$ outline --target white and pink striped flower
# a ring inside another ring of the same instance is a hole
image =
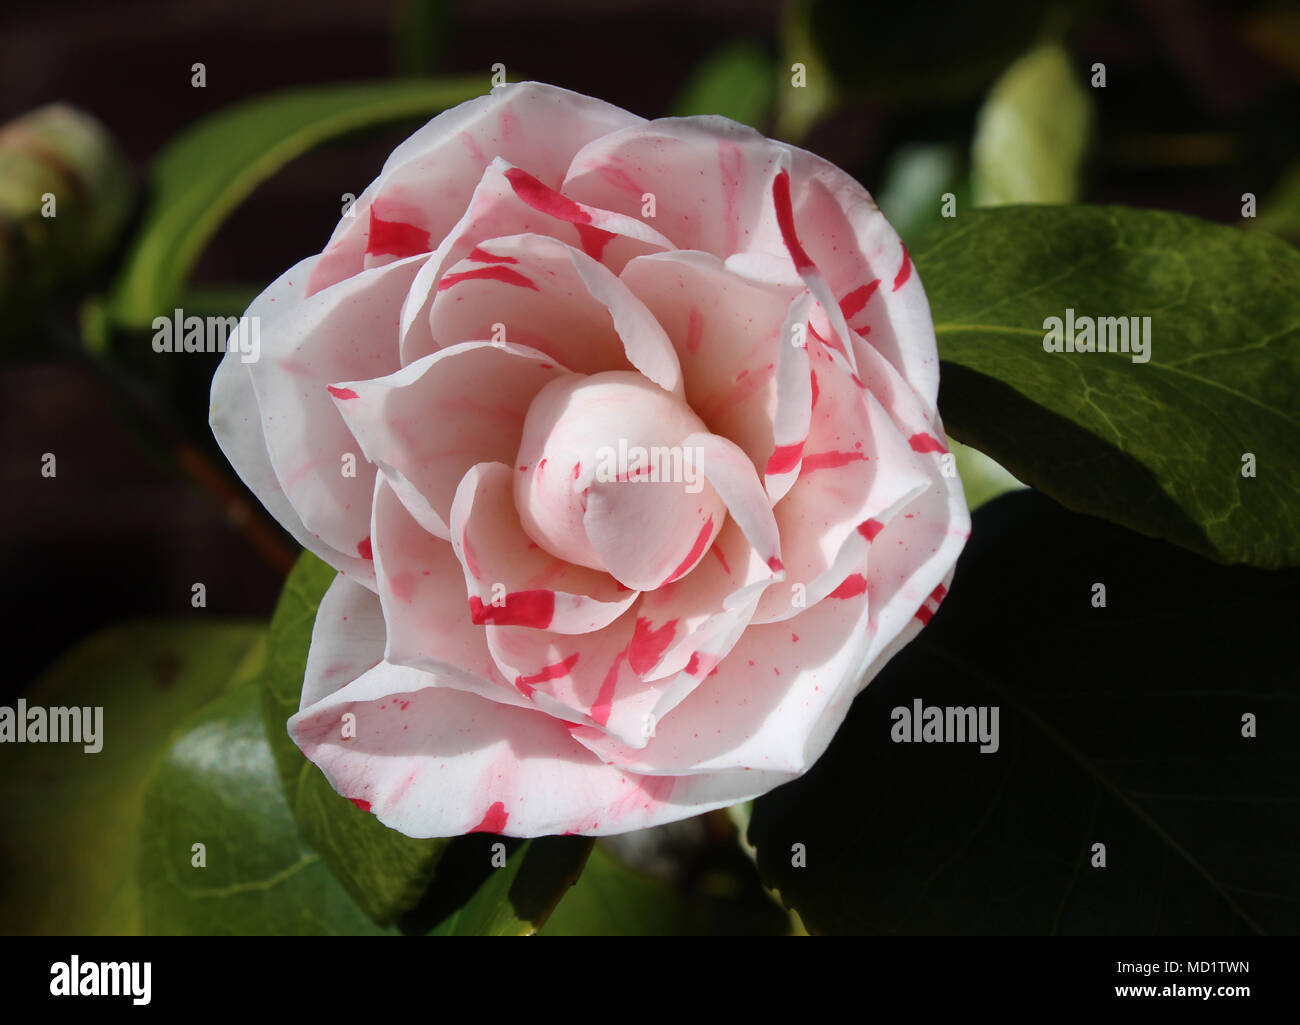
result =
[[[479,830],[515,835],[620,833],[750,799],[802,774],[820,757],[861,688],[934,614],[970,528],[959,479],[945,473],[935,337],[923,288],[899,239],[860,184],[824,160],[718,116],[648,120],[563,89],[528,83],[505,87],[438,116],[397,148],[324,249],[278,278],[249,308],[261,323],[262,359],[226,358],[213,380],[211,425],[224,451],[249,488],[301,543],[340,571],[321,603],[292,737],[341,793],[409,836],[449,836]],[[598,454],[623,446],[693,451],[703,484],[597,472]]]

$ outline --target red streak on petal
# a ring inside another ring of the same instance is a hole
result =
[[[856,573],[850,575],[833,591],[827,596],[831,598],[844,599],[853,597],[863,593],[866,589],[866,581],[862,574]]]
[[[369,560],[373,560],[373,550],[370,536],[368,536],[357,544],[357,548],[359,555],[364,559]]]
[[[917,433],[909,438],[910,447],[915,451],[921,453],[943,453],[947,451],[943,444],[929,434],[923,433]]]
[[[684,671],[690,675],[696,675],[700,667],[700,657],[698,651],[693,653]]]
[[[773,573],[782,572],[784,568],[781,560],[774,556],[768,560],[768,565]]]
[[[479,566],[475,552],[468,537],[467,532],[462,532],[462,547],[465,557],[466,564],[472,576],[476,579],[480,579],[481,575]]]
[[[552,189],[522,169],[517,167],[508,169],[504,175],[518,198],[533,209],[575,224],[590,224],[592,219],[590,214],[573,200]]]
[[[710,515],[702,527],[686,557],[663,583],[670,583],[683,575],[692,568],[704,553],[712,534],[713,524],[713,517]]]
[[[341,388],[327,385],[327,392],[336,398],[344,400],[347,399],[354,399],[359,397],[355,391],[349,388]]]
[[[929,600],[932,600],[938,603],[942,601],[946,595],[946,588],[941,582],[932,592]]]
[[[873,518],[866,520],[857,527],[858,532],[869,542],[873,540],[884,528],[884,524]]]
[[[800,470],[800,477],[820,469],[841,467],[851,462],[865,460],[866,456],[861,452],[826,452],[804,456]]]
[[[484,263],[494,263],[515,264],[519,262],[515,257],[496,255],[488,252],[477,246],[475,246],[471,251],[468,257],[469,260]]]
[[[469,830],[470,833],[486,832],[491,833],[501,833],[507,825],[508,815],[505,809],[504,802],[498,801],[491,805],[478,825]]]
[[[540,683],[567,676],[580,657],[576,652],[561,662],[545,666],[538,673],[526,676],[522,675],[516,677],[515,683],[517,687],[525,697],[531,697],[534,685]]]
[[[819,387],[816,372],[810,368],[811,380],[811,407],[815,409],[819,396]]]
[[[712,552],[721,564],[725,572],[729,574],[731,573],[728,563],[719,545],[716,544],[711,547]]]
[[[506,594],[504,606],[485,605],[477,595],[469,598],[472,621],[477,625],[492,623],[499,625],[513,625],[545,628],[549,626],[554,615],[555,593],[549,590],[530,590]]]
[[[621,653],[615,658],[600,687],[596,698],[588,714],[592,721],[603,727],[607,724],[612,708],[612,700],[619,673],[619,669],[622,659],[629,654],[630,648]]]
[[[790,445],[777,446],[770,457],[765,471],[766,475],[778,475],[790,472],[799,463],[802,453],[804,442],[801,441]]]
[[[911,275],[912,267],[910,256],[907,251],[905,245],[902,246],[903,258],[903,262],[893,283],[892,290],[897,292]]]
[[[519,272],[504,266],[495,265],[443,276],[436,289],[441,292],[467,280],[492,280],[511,285],[528,288],[535,291],[540,291],[533,281]]]
[[[427,231],[411,224],[398,221],[387,221],[378,216],[373,205],[369,213],[369,234],[366,252],[371,255],[392,255],[403,258],[430,251],[432,247]]]
[[[583,249],[589,256],[598,261],[602,259],[603,252],[608,243],[615,237],[615,233],[586,224],[574,224]]]
[[[634,672],[640,675],[652,669],[659,661],[674,637],[678,620],[673,618],[657,629],[652,629],[650,620],[645,617],[639,617],[636,623],[634,635],[626,651],[629,663]]]
[[[778,225],[785,245],[790,254],[796,268],[801,271],[813,267],[813,263],[799,241],[795,231],[793,210],[791,197],[789,173],[783,169],[775,178],[773,184],[773,197]]]
[[[348,798],[352,803],[361,810],[368,813],[371,812],[371,803],[362,799],[352,798]]]
[[[868,283],[846,294],[840,301],[840,308],[846,322],[850,320],[863,309],[880,284],[879,279],[874,279]]]
[[[698,349],[701,343],[703,328],[703,318],[698,308],[694,307],[690,310],[687,332],[686,347],[689,353],[694,354]]]
[[[915,618],[921,621],[923,625],[928,625],[933,617],[933,611],[923,605],[915,612]]]

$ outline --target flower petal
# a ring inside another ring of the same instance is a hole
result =
[[[451,512],[451,538],[456,554],[462,565],[474,620],[483,623],[507,623],[515,620],[510,611],[528,609],[527,624],[561,634],[588,633],[608,626],[631,606],[639,594],[622,587],[610,575],[561,560],[540,548],[523,530],[514,503],[512,468],[502,463],[478,463],[467,472],[459,487]],[[564,468],[556,467],[554,472],[564,473]],[[544,608],[546,616],[536,616]]]
[[[294,716],[289,722],[290,735],[342,795],[366,803],[381,822],[413,837],[454,836],[481,829],[513,836],[561,834],[606,835],[667,823],[754,797],[789,778],[772,773],[724,773],[677,779],[632,775],[605,764],[572,740],[563,724],[543,713],[487,702],[473,695],[428,685],[428,674],[382,663],[345,687]],[[339,723],[346,712],[355,714],[356,736],[344,738]]]
[[[306,549],[370,587],[374,586],[373,566],[353,548],[342,552],[311,532],[303,523],[274,471],[263,430],[263,420],[250,372],[250,365],[241,361],[239,337],[232,337],[214,376],[211,391],[209,421],[218,444],[242,481],[278,522]],[[238,331],[250,330],[251,318],[259,318],[259,332],[282,314],[299,304],[305,281],[315,258],[308,258],[282,275],[251,304]]]
[[[558,188],[572,156],[587,143],[616,130],[642,123],[643,119],[604,102],[539,82],[514,83],[441,113],[404,142],[389,156],[379,177],[367,187],[340,222],[310,277],[309,295],[358,273],[366,266],[411,253],[406,248],[394,253],[394,242],[435,248],[459,220],[490,162],[497,156],[526,168],[543,183]],[[399,228],[382,228],[376,238],[372,210],[377,211],[380,221]]]
[[[520,443],[526,411],[538,391],[550,382],[569,373],[545,354],[519,345],[470,342],[442,349],[385,377],[364,381],[342,382],[333,393],[339,410],[368,460],[379,467],[405,505],[426,531],[449,540],[448,518],[459,483],[469,468],[480,462],[513,462]],[[438,430],[430,430],[435,416]]]

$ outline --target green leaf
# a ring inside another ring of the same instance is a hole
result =
[[[563,898],[540,932],[544,935],[565,936],[636,936],[643,935],[664,936],[681,934],[687,921],[687,914],[676,891],[666,882],[634,870],[626,865],[601,844],[596,844],[580,879]]]
[[[203,120],[172,141],[154,162],[151,184],[151,200],[112,297],[113,318],[124,328],[142,329],[175,304],[197,258],[220,224],[257,185],[315,146],[358,129],[427,116],[483,93],[486,83],[481,76],[323,86],[283,92],[241,104]],[[337,202],[337,197],[322,197],[322,201]]]
[[[75,744],[0,744],[0,775],[4,793],[0,813],[0,932],[11,934],[95,935],[138,934],[141,930],[137,840],[145,778],[173,729],[187,716],[228,687],[253,677],[264,654],[261,625],[201,619],[126,624],[97,633],[60,658],[25,696],[29,706],[103,706],[102,750],[92,754]]]
[[[1020,489],[1025,486],[1003,467],[982,452],[949,438],[948,446],[955,459],[959,477],[962,483],[968,507],[972,511],[1002,494]]]
[[[674,114],[678,116],[705,115],[721,115],[751,126],[762,127],[768,120],[776,95],[775,69],[772,60],[761,46],[747,41],[729,45],[710,56],[696,69],[674,106]]]
[[[1300,754],[1294,741],[1300,722],[1291,634],[1300,611],[1300,573],[1217,566],[1180,549],[1065,510],[1034,492],[1019,492],[980,509],[950,592],[929,626],[894,658],[858,698],[827,752],[804,777],[756,800],[749,833],[764,878],[815,933],[1227,934],[1300,932]],[[894,742],[918,699],[924,707],[999,708],[996,752],[981,753],[975,743]],[[1094,606],[1097,582],[1106,585],[1105,607]],[[805,867],[794,867],[794,844],[803,844]],[[1254,715],[1256,736],[1246,737],[1245,714]],[[1096,867],[1096,844],[1105,844],[1105,867]]]
[[[413,839],[387,827],[334,791],[321,772],[303,756],[287,734],[286,722],[298,709],[312,631],[319,602],[337,572],[308,552],[303,554],[289,575],[270,625],[268,663],[261,679],[263,718],[289,806],[306,838],[362,908],[378,922],[389,923],[416,907],[424,896],[451,841],[443,839]]]
[[[457,857],[473,852],[466,860],[477,865],[491,866],[494,846],[503,845],[507,852],[504,866],[489,868],[485,879],[465,904],[444,918],[430,933],[437,936],[530,935],[535,933],[582,871],[592,846],[592,839],[583,837],[541,837],[520,843],[489,836],[474,836],[458,839],[461,850]]]
[[[144,800],[140,870],[145,932],[166,935],[305,935],[374,934],[382,932],[353,901],[301,834],[284,799],[260,715],[256,684],[241,687],[201,710],[176,737],[150,777]]]
[[[1169,213],[1113,207],[1027,206],[968,212],[939,226],[915,247],[914,257],[930,301],[943,365],[940,404],[948,432],[990,456],[1021,480],[1074,509],[1103,517],[1224,561],[1243,561],[1271,568],[1300,562],[1300,461],[1294,457],[1300,423],[1300,252],[1276,238]],[[1138,363],[1123,352],[1045,352],[1045,318],[1064,318],[1068,308],[1078,317],[1151,317],[1150,362]],[[1255,455],[1257,477],[1243,477],[1243,455]]]
[[[1078,199],[1080,171],[1092,121],[1091,98],[1075,77],[1069,56],[1062,47],[1054,43],[1037,47],[1009,67],[994,85],[979,113],[972,150],[972,178],[974,202],[979,206],[1019,203],[1068,203]]]

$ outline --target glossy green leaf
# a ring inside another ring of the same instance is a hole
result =
[[[172,731],[190,714],[229,687],[254,677],[265,654],[262,625],[198,618],[134,623],[98,632],[58,660],[24,697],[30,706],[57,707],[103,706],[102,749],[90,754],[77,744],[2,744],[0,752],[0,932],[8,934],[101,935],[140,933],[140,895],[136,870],[138,830],[145,779]]]
[[[763,877],[814,933],[1006,934],[1175,934],[1294,933],[1300,930],[1300,752],[1294,743],[1300,724],[1290,633],[1300,612],[1300,572],[1226,567],[1096,519],[1068,512],[1035,492],[1019,492],[981,508],[950,592],[931,622],[858,697],[828,750],[807,775],[756,800],[749,832]],[[916,701],[924,708],[998,709],[996,750],[981,754],[979,743],[903,741]]]
[[[319,144],[359,129],[432,115],[484,92],[489,82],[481,77],[410,80],[312,87],[263,97],[212,115],[174,139],[158,157],[152,170],[150,203],[113,293],[111,308],[115,320],[126,328],[144,329],[158,314],[172,309],[198,256],[221,223],[256,186],[291,161]]]
[[[541,837],[520,843],[489,836],[459,838],[457,858],[478,865],[493,866],[493,856],[504,857],[505,864],[487,869],[486,876],[468,901],[441,920],[430,934],[439,936],[532,935],[545,922],[568,888],[578,879],[592,847],[592,839],[583,837]]]
[[[285,801],[260,714],[256,683],[235,690],[202,709],[177,735],[150,777],[144,799],[140,870],[145,932],[166,935],[309,935],[372,934],[382,932],[353,901],[300,832]]]
[[[1034,49],[1011,65],[994,85],[979,114],[972,149],[972,179],[974,204],[982,206],[1016,203],[1068,203],[1078,199],[1080,171],[1091,128],[1092,114],[1091,97],[1075,75],[1069,55],[1058,44],[1047,44]]]
[[[664,936],[682,933],[687,920],[687,913],[677,892],[667,882],[631,869],[601,844],[596,844],[580,879],[562,899],[540,932],[544,935],[567,936],[632,936],[643,935]]]
[[[287,733],[286,722],[297,711],[317,606],[337,572],[308,552],[302,555],[288,578],[271,623],[268,662],[261,681],[264,720],[289,807],[307,839],[357,901],[376,921],[388,923],[414,908],[426,894],[440,860],[451,841],[442,839],[413,839],[387,827],[334,791],[320,771],[304,757]]]
[[[706,59],[694,72],[674,106],[674,114],[679,116],[702,115],[721,115],[761,129],[769,117],[776,94],[776,70],[771,59],[760,45],[743,42],[729,45]]]
[[[937,227],[915,246],[913,255],[929,296],[943,365],[940,404],[948,433],[988,454],[1018,478],[1077,510],[1097,515],[1217,558],[1271,567],[1300,564],[1300,460],[1294,457],[1300,430],[1300,252],[1275,238],[1169,213],[1113,207],[1035,205],[971,211]],[[1069,309],[1076,318],[1150,317],[1149,362],[1134,362],[1134,352],[1046,352],[1047,317],[1065,318]],[[1247,455],[1254,456],[1255,476],[1243,476]]]

